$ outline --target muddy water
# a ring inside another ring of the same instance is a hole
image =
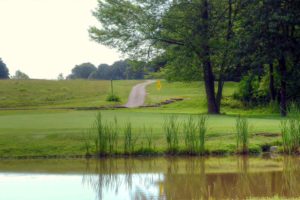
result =
[[[257,158],[239,157],[211,158],[180,157],[182,158],[147,158],[131,159],[125,158],[94,160],[44,160],[0,161],[0,200],[14,200],[18,199],[27,200],[41,199],[46,200],[50,199],[63,200],[70,199],[74,200],[97,199],[208,199],[239,199],[268,197],[289,198],[300,198],[300,159],[296,157]]]

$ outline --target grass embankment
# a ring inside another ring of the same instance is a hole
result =
[[[95,107],[113,104],[111,102],[107,102],[106,98],[110,92],[111,86],[109,81],[98,81],[76,80],[53,81],[49,80],[0,80],[0,108],[28,108],[26,109],[35,108],[59,108],[82,107]],[[113,81],[114,89],[117,95],[120,96],[121,100],[119,104],[123,104],[127,102],[129,92],[133,86],[141,81],[132,80],[128,81]]]
[[[91,125],[95,119],[97,111],[51,110],[28,110],[26,111],[0,111],[0,158],[51,156],[64,156],[85,155],[86,151],[84,140],[84,133]],[[193,118],[197,118],[196,114],[205,113],[206,109],[203,83],[170,83],[162,82],[162,90],[158,91],[155,84],[149,86],[148,91],[147,103],[156,103],[169,98],[176,97],[184,97],[184,101],[162,106],[158,108],[154,108],[111,110],[102,111],[103,120],[114,122],[114,117],[118,117],[118,128],[119,126],[117,152],[122,152],[124,148],[124,129],[128,121],[132,122],[132,137],[137,138],[134,149],[138,151],[147,144],[147,138],[143,130],[145,125],[147,131],[152,129],[152,139],[153,147],[156,152],[163,152],[167,149],[167,145],[163,125],[166,118],[171,115],[175,115],[180,123],[187,121],[191,113]],[[205,146],[208,151],[214,153],[225,153],[227,152],[234,153],[236,144],[235,139],[235,128],[237,113],[241,113],[247,117],[250,127],[250,136],[249,140],[250,148],[256,150],[267,144],[272,144],[277,141],[281,141],[281,135],[270,135],[265,133],[280,133],[280,118],[278,114],[271,114],[268,109],[243,110],[237,108],[238,103],[232,100],[231,96],[236,87],[236,83],[226,83],[224,90],[224,103],[222,111],[227,113],[227,115],[213,115],[208,117],[206,140]],[[42,98],[36,93],[32,92],[30,98],[24,100],[24,102],[34,98],[38,99],[36,105],[22,103],[20,91],[11,91],[7,89],[11,96],[16,92],[20,99],[13,104],[4,104],[1,100],[1,104],[7,107],[29,107],[33,106],[41,108],[46,107],[54,107],[95,106],[106,104],[105,99],[107,94],[100,93],[102,84],[105,91],[109,91],[109,82],[93,81],[69,81],[62,82],[50,81],[49,84],[59,83],[62,86],[56,86],[56,89],[69,87],[70,93],[74,95],[72,99],[68,101],[61,101],[57,100],[54,104],[44,103]],[[128,95],[132,85],[140,81],[115,81],[115,90],[121,97],[124,102]],[[42,90],[47,90],[47,86],[39,86],[32,82],[20,81],[18,84],[13,81],[8,84],[24,85],[30,84],[34,87],[38,87]],[[185,144],[181,129],[179,136],[179,150],[185,149]],[[52,89],[44,94],[44,98],[51,95],[56,90]],[[90,88],[89,92],[83,94],[79,91],[86,91],[88,86]],[[14,90],[24,87],[14,86]],[[99,91],[98,97],[92,96]],[[103,83],[107,84],[104,88]],[[4,86],[1,86],[3,92]]]

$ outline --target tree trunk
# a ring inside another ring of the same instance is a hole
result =
[[[202,34],[203,39],[202,46],[201,51],[202,51],[201,55],[199,55],[200,59],[202,59],[202,63],[203,67],[204,75],[205,88],[206,92],[208,109],[208,113],[213,114],[219,114],[219,108],[217,105],[215,96],[214,79],[211,62],[210,54],[209,39],[210,39],[209,32],[209,23],[208,2],[209,1],[205,0],[203,2],[203,7],[202,16],[203,24],[202,29],[203,27]]]
[[[279,65],[281,78],[280,95],[280,110],[281,116],[286,116],[287,114],[287,105],[286,88],[286,76],[287,72],[286,63],[284,55],[283,54],[279,60]]]
[[[274,67],[272,62],[270,62],[269,67],[269,77],[270,81],[269,82],[269,89],[271,101],[275,101],[276,99],[276,95],[274,83]]]

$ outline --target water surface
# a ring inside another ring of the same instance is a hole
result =
[[[210,158],[184,157],[168,158],[140,158],[136,159],[124,158],[93,160],[12,160],[0,161],[0,199],[11,200],[21,199],[26,200],[70,199],[74,200],[105,199],[199,199],[238,199],[272,197],[276,196],[280,198],[300,198],[300,167],[300,159],[296,157],[278,157],[274,158],[240,157]]]

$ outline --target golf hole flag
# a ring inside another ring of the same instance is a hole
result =
[[[160,80],[157,80],[157,85],[156,83],[157,87],[157,90],[161,90],[162,87],[161,82]]]

